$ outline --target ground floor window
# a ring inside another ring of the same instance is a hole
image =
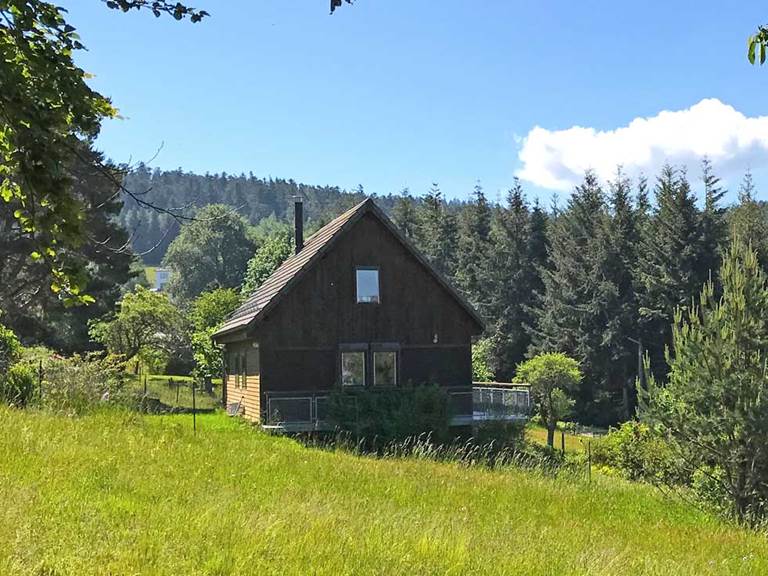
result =
[[[393,351],[373,351],[373,377],[375,386],[396,386],[397,382],[396,373],[397,353]]]
[[[366,362],[365,364],[366,353],[362,351],[341,352],[341,380],[343,386],[365,386]]]
[[[360,343],[356,344],[342,344],[340,352],[340,379],[343,387],[360,387],[370,385],[378,387],[393,387],[398,385],[398,345],[390,343]]]

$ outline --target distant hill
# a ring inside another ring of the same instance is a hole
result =
[[[172,171],[150,170],[146,165],[141,164],[124,178],[125,187],[145,200],[163,208],[180,210],[190,216],[199,208],[209,204],[218,203],[232,206],[253,224],[272,215],[281,219],[292,219],[293,197],[300,196],[304,199],[305,218],[309,229],[315,228],[367,197],[362,189],[350,192],[337,187],[308,185],[282,179],[264,179],[249,175],[206,174],[200,175],[177,170]],[[119,219],[132,235],[132,247],[147,265],[159,265],[169,244],[179,233],[179,225],[172,216],[141,207],[131,197],[127,197]],[[377,202],[385,211],[390,212],[397,196],[388,195],[377,197]]]

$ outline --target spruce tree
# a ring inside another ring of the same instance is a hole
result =
[[[405,237],[413,242],[418,242],[418,214],[416,204],[408,188],[405,188],[397,198],[394,204],[392,212],[393,220]]]
[[[762,269],[768,271],[768,207],[764,202],[760,202],[755,199],[756,193],[751,173],[747,171],[742,182],[739,193],[739,204],[730,212],[729,224],[731,237],[740,239],[751,246],[757,253]]]
[[[588,171],[582,184],[576,187],[565,210],[560,213],[550,228],[550,267],[543,270],[544,290],[536,306],[536,321],[532,332],[533,340],[529,354],[548,352],[563,352],[579,360],[583,366],[585,376],[576,394],[576,413],[581,420],[596,420],[599,410],[597,406],[603,399],[601,346],[605,322],[604,309],[605,289],[602,274],[604,257],[597,237],[607,215],[604,195],[595,174]]]
[[[419,208],[419,244],[425,254],[439,272],[448,278],[453,278],[454,273],[457,242],[457,229],[455,216],[446,206],[441,192],[437,184],[433,184]]]
[[[702,162],[702,179],[704,186],[704,208],[701,214],[701,264],[700,276],[710,276],[715,280],[720,266],[722,249],[727,239],[727,228],[726,211],[720,204],[726,191],[720,185],[720,179],[714,174],[710,160],[705,157]]]
[[[458,223],[458,232],[455,279],[459,288],[467,299],[487,318],[488,306],[488,282],[486,276],[491,248],[490,238],[491,220],[491,210],[481,187],[478,183],[474,188],[473,201],[469,203],[461,210]]]
[[[643,231],[637,269],[639,312],[642,337],[655,370],[661,375],[664,371],[664,348],[671,338],[671,327],[675,308],[688,305],[708,276],[708,272],[703,272],[700,216],[685,173],[666,164],[657,180],[655,188],[656,205],[651,219]]]
[[[536,265],[531,258],[530,246],[532,217],[520,183],[516,178],[513,188],[508,191],[506,206],[495,209],[491,230],[491,241],[494,256],[487,261],[487,277],[489,296],[487,312],[490,319],[488,327],[492,344],[492,368],[498,380],[507,381],[512,377],[516,366],[523,360],[530,341],[530,335],[526,327],[532,323],[530,308],[533,303],[534,292],[539,281]]]
[[[643,207],[636,208],[632,205],[630,181],[619,168],[614,180],[609,183],[610,190],[609,201],[610,211],[598,232],[597,262],[600,267],[600,289],[599,298],[605,318],[601,341],[601,359],[600,379],[604,384],[604,397],[606,401],[602,416],[608,420],[630,419],[634,402],[631,386],[637,375],[637,342],[639,338],[637,319],[637,303],[633,271],[637,255],[638,229],[638,216]]]

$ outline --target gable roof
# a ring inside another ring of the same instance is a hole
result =
[[[269,309],[273,308],[300,278],[330,249],[333,244],[365,214],[369,213],[375,216],[433,276],[477,323],[482,329],[484,322],[474,309],[428,261],[397,228],[372,199],[368,198],[342,214],[312,235],[305,241],[304,246],[298,253],[292,255],[237,309],[212,336],[216,338],[245,328],[257,319],[264,316]]]

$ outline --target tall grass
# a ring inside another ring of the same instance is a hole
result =
[[[533,471],[493,470],[394,454],[376,460],[341,451],[313,450],[287,438],[270,437],[218,413],[198,417],[198,434],[193,436],[191,415],[143,416],[128,412],[108,411],[77,419],[0,408],[0,574],[51,575],[420,574],[620,575],[631,574],[768,574],[768,542],[764,535],[742,530],[663,498],[648,487],[602,477],[589,484],[573,478],[551,478]]]

